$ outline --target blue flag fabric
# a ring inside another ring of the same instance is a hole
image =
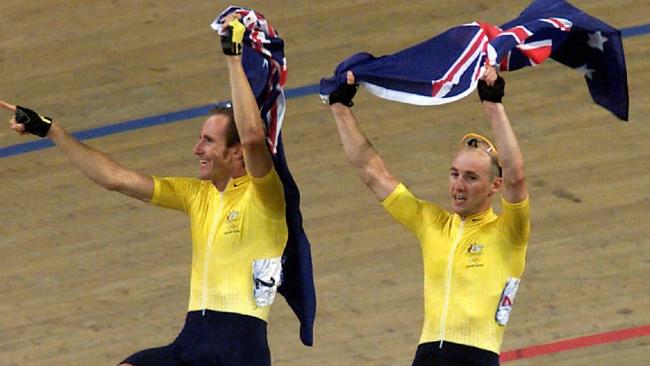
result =
[[[313,275],[310,244],[302,225],[302,216],[300,210],[300,192],[289,170],[286,160],[281,135],[281,129],[286,103],[284,92],[287,74],[286,60],[284,56],[284,42],[263,15],[253,10],[232,6],[224,10],[210,26],[219,32],[221,21],[224,17],[234,12],[241,16],[241,20],[246,28],[242,58],[243,67],[256,99],[262,118],[266,125],[268,146],[273,153],[274,166],[283,184],[286,206],[286,217],[288,229],[288,238],[283,257],[283,279],[278,291],[282,294],[300,321],[300,336],[302,343],[308,346],[313,346],[313,330],[316,312],[316,296]]]
[[[466,96],[474,90],[487,65],[492,65],[501,71],[512,71],[528,66],[537,66],[549,57],[583,74],[593,101],[604,107],[623,120],[628,120],[629,101],[626,69],[620,31],[576,8],[564,0],[535,0],[515,19],[499,27],[485,23],[475,22],[455,27],[431,39],[391,55],[379,57],[366,53],[355,54],[338,65],[333,77],[321,79],[320,94],[324,99],[346,80],[346,73],[349,69],[354,73],[357,81],[378,97],[401,102],[422,105],[435,105],[453,102]]]

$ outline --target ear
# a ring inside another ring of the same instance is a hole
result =
[[[490,186],[490,196],[500,191],[503,181],[501,177],[496,177],[492,182]]]
[[[241,144],[237,144],[236,146],[231,147],[234,160],[243,160],[243,148]]]

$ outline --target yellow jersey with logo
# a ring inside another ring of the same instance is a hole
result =
[[[254,261],[272,258],[279,259],[282,255],[288,235],[285,214],[285,204],[283,186],[276,172],[273,168],[267,175],[261,178],[255,178],[247,175],[230,180],[223,192],[219,191],[211,181],[182,177],[154,178],[154,192],[151,204],[183,211],[190,216],[192,243],[192,257],[189,311],[209,309],[252,316],[268,321],[270,306],[259,306],[254,296],[255,280],[253,274]],[[271,281],[279,283],[280,278],[272,278]]]
[[[416,198],[403,184],[399,185],[381,204],[399,222],[416,235],[420,242],[423,260],[425,314],[420,343],[447,341],[499,353],[504,333],[505,326],[499,325],[495,318],[505,288],[511,278],[520,278],[524,270],[525,256],[530,229],[529,203],[527,198],[519,203],[510,203],[502,198],[502,213],[499,217],[490,209],[462,220],[459,215],[445,211],[436,205]]]

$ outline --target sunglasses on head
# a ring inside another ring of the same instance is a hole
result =
[[[495,147],[490,140],[483,136],[478,134],[472,133],[464,135],[461,139],[460,146],[461,148],[468,147],[473,148],[480,149],[487,154],[493,161],[496,165],[498,169],[498,176],[501,177],[502,175],[502,168],[499,162],[498,153]]]

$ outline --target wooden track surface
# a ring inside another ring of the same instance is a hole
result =
[[[650,324],[650,170],[650,124],[650,34],[624,39],[630,90],[630,123],[623,123],[592,103],[581,76],[555,62],[505,75],[508,83],[505,103],[525,154],[533,217],[527,267],[504,343],[503,351],[564,339]],[[181,328],[187,304],[190,257],[189,220],[176,212],[156,208],[98,188],[76,171],[56,149],[47,149],[0,160],[0,365],[113,365],[134,351],[171,342]],[[85,1],[78,4],[59,0],[20,1],[5,0],[0,3],[0,98],[55,116],[70,132],[192,107],[228,98],[227,77],[217,38],[207,26],[228,3],[200,1]],[[312,242],[318,301],[315,348],[302,347],[298,338],[298,323],[282,299],[274,306],[269,329],[274,365],[410,365],[420,333],[422,318],[422,269],[416,239],[386,215],[345,160],[330,112],[314,95],[289,100],[284,132],[288,161],[301,190],[305,227]],[[314,84],[345,57],[364,50],[380,56],[426,39],[454,25],[476,20],[500,24],[513,18],[527,5],[527,1],[412,1],[407,8],[390,0],[242,2],[266,15],[285,39],[290,70],[288,88]],[[421,197],[447,205],[446,176],[456,141],[467,131],[490,133],[475,96],[441,107],[414,107],[380,100],[363,91],[354,109],[365,131],[387,161],[392,172]],[[198,164],[191,152],[203,118],[112,135],[86,142],[132,168],[158,175],[197,175]],[[650,353],[650,339],[645,337],[509,363],[515,365],[641,365]],[[574,0],[576,6],[618,28],[650,23],[650,3],[645,0]],[[0,146],[8,146],[34,139],[17,136],[6,128],[0,130]]]

